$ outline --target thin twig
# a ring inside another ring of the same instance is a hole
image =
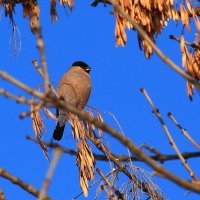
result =
[[[182,127],[176,120],[173,116],[172,113],[168,113],[168,116],[180,130],[185,137],[199,150],[200,150],[200,145],[198,145],[196,141],[192,138],[186,130],[187,129],[182,128]]]
[[[42,189],[38,197],[38,200],[43,200],[46,195],[49,185],[50,185],[51,179],[55,170],[55,168],[62,153],[62,150],[60,148],[56,148],[54,152],[54,154],[52,162],[50,164],[46,177],[43,183]]]
[[[36,69],[37,71],[44,80],[45,80],[45,76],[40,66],[39,66],[37,61],[35,60],[37,59],[33,59],[32,62],[32,63]],[[49,83],[48,86],[49,88],[58,99],[58,93],[57,92],[51,83]]]
[[[123,194],[113,186],[110,182],[98,167],[96,170],[98,173],[102,178],[106,184],[110,189],[111,191],[115,193],[118,198],[118,199],[125,200],[124,194]]]
[[[108,114],[112,117],[113,117],[113,118],[117,124],[120,130],[120,131],[123,135],[124,137],[125,135],[121,126],[119,122],[115,116],[115,115],[109,112],[105,112]],[[129,149],[127,148],[128,153],[129,157],[130,164],[133,165],[132,162],[132,158],[131,160],[132,157]]]
[[[117,198],[113,195],[111,191],[106,188],[105,185],[101,185],[100,187],[102,191],[103,190],[106,194],[107,199],[112,200],[117,200]]]
[[[153,147],[146,144],[144,144],[141,146],[153,153],[158,157],[162,156],[162,155],[158,150]]]
[[[14,95],[7,91],[1,88],[0,89],[0,94],[5,96],[6,97],[14,100],[18,103],[22,103],[30,105],[37,105],[38,103],[37,101],[26,99],[26,98],[22,96],[18,96]]]
[[[184,43],[189,46],[193,48],[195,48],[199,50],[200,50],[200,46],[194,43],[192,43],[185,41]],[[175,35],[170,35],[169,38],[177,41],[180,42],[180,39],[174,36]]]
[[[159,111],[155,106],[152,101],[148,94],[144,88],[141,88],[141,92],[142,92],[149,103],[153,110],[153,112],[158,119],[162,126],[167,136],[171,146],[172,146],[175,151],[180,159],[180,160],[186,169],[189,173],[192,178],[196,181],[198,181],[198,178],[197,177],[184,158],[180,152],[178,148],[169,131],[166,125],[165,124],[164,120],[163,120]]]
[[[39,50],[40,55],[40,59],[42,66],[43,74],[44,74],[45,90],[46,95],[49,91],[49,77],[47,67],[46,59],[45,54],[45,50],[43,37],[41,32],[41,28],[40,26],[36,32],[37,40],[37,46]]]
[[[0,168],[0,176],[12,182],[12,183],[17,185],[29,193],[36,197],[38,197],[40,192],[40,191],[35,188],[31,185],[14,176],[5,170],[6,169]],[[45,198],[43,199],[47,200],[51,200],[51,198],[45,195]]]
[[[44,96],[44,94],[33,89],[29,87],[23,83],[19,81],[5,72],[0,70],[0,76],[4,79],[8,81],[14,85],[20,88],[30,94],[36,96],[40,98],[45,99]]]

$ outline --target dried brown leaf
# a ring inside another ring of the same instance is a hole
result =
[[[59,19],[56,9],[56,0],[51,0],[51,8],[50,8],[51,22],[53,23]]]
[[[57,115],[55,115],[48,109],[44,107],[44,109],[43,107],[44,111],[46,114],[48,116],[54,120],[58,120],[56,116]]]
[[[48,158],[48,153],[47,148],[43,141],[39,138],[42,138],[42,130],[45,130],[46,132],[46,128],[41,118],[41,116],[38,109],[35,105],[31,105],[30,108],[31,112],[32,124],[34,133],[40,145],[47,160],[50,161],[49,156]]]
[[[193,85],[188,82],[187,83],[187,92],[190,99],[191,100],[192,100],[193,92]]]
[[[193,10],[190,0],[185,0],[188,10],[190,13],[193,13]]]
[[[180,49],[182,53],[182,66],[185,67],[186,65],[187,56],[186,55],[186,48],[185,44],[184,37],[185,36],[181,35],[180,40]]]
[[[185,26],[188,32],[190,32],[190,28],[189,23],[190,23],[190,19],[188,15],[188,13],[183,4],[181,2],[180,7],[181,20],[182,22]]]
[[[104,121],[100,113],[98,111],[97,115],[97,119],[101,122],[105,122]],[[103,132],[102,130],[103,129],[98,128],[98,132],[101,137]]]
[[[25,1],[22,3],[23,7],[23,13],[24,17],[29,17],[30,24],[30,28],[32,32],[32,33],[36,34],[35,33],[39,31],[40,27],[40,23],[39,19],[40,9],[38,4],[36,0],[31,0],[33,1]]]

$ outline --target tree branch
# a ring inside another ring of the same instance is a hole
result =
[[[163,154],[159,153],[154,156],[149,156],[154,160],[163,163],[166,161],[171,161],[179,159],[179,157],[175,154]],[[65,153],[74,156],[76,155],[76,151],[72,149],[69,149],[60,145],[56,143],[48,142],[44,142],[45,145],[50,148],[60,148],[64,154]],[[139,158],[134,156],[134,155],[130,157],[131,156],[122,155],[112,154],[113,157],[115,157],[115,159],[120,161],[122,162],[126,162],[130,160],[130,159],[133,161],[143,161]],[[185,159],[200,157],[200,152],[183,152],[182,155]],[[94,158],[95,156],[95,160],[104,161],[109,161],[108,157],[107,156],[94,153],[93,154]],[[31,141],[39,144],[38,140],[28,135],[25,138]]]
[[[189,134],[186,130],[187,129],[181,128],[183,127],[179,124],[178,123],[174,117],[173,117],[172,113],[168,113],[168,116],[173,122],[180,130],[185,137],[199,150],[200,150],[200,145],[198,144],[197,143]]]
[[[199,50],[200,50],[200,46],[194,43],[192,43],[185,41],[185,44],[193,48],[195,48]],[[179,42],[180,44],[180,39],[174,36],[175,35],[170,35],[169,38]]]
[[[12,183],[17,185],[29,193],[36,197],[38,197],[40,192],[40,191],[36,189],[31,185],[14,176],[5,170],[6,169],[0,168],[0,176],[12,182]],[[51,198],[45,195],[45,200],[51,200]]]
[[[43,183],[42,188],[38,197],[38,200],[43,200],[46,195],[47,191],[51,181],[51,179],[55,170],[56,164],[57,166],[58,161],[62,154],[62,149],[58,148],[56,148],[54,152],[54,154],[52,162],[50,164],[49,168],[47,172],[47,174]]]
[[[45,101],[47,106],[55,106],[55,107],[63,109],[76,115],[81,119],[90,123],[101,129],[106,132],[110,135],[117,139],[120,143],[129,148],[130,151],[137,157],[147,164],[156,171],[161,174],[166,178],[170,180],[180,186],[188,190],[190,190],[197,193],[200,193],[200,187],[196,184],[194,184],[184,179],[177,176],[169,171],[161,165],[157,163],[151,158],[148,155],[141,151],[141,149],[136,145],[128,138],[124,136],[119,132],[108,125],[104,122],[101,122],[97,119],[89,115],[86,111],[82,110],[78,110],[78,109],[68,104],[64,104],[61,102],[55,97],[49,96],[37,91],[35,91],[31,88],[25,85],[4,72],[0,71],[0,76],[16,85],[27,92]],[[122,172],[124,170],[123,166],[122,168]],[[131,177],[127,172],[127,175]],[[115,160],[116,161],[114,157],[113,160]]]
[[[0,94],[5,96],[6,97],[14,100],[18,103],[22,103],[30,105],[36,105],[39,103],[37,102],[36,101],[27,99],[22,96],[16,96],[5,90],[1,88],[0,89]]]

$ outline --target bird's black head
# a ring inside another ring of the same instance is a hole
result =
[[[73,63],[72,66],[78,66],[82,68],[88,73],[91,71],[91,67],[88,66],[85,62],[81,61],[77,61]]]

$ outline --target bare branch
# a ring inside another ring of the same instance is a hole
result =
[[[192,43],[185,41],[185,44],[193,48],[199,49],[200,51],[200,46],[194,43]],[[175,35],[170,35],[169,38],[177,41],[180,43],[180,39],[174,36]]]
[[[168,113],[168,116],[180,130],[185,137],[199,150],[200,150],[200,145],[198,145],[196,141],[192,138],[186,130],[187,129],[181,128],[183,127],[179,124],[178,123],[174,117],[173,117],[172,113]]]
[[[38,64],[35,58],[34,60],[33,58],[32,63],[36,69],[37,71],[41,76],[45,81],[45,76],[42,70]],[[53,87],[51,83],[49,83],[48,86],[49,88],[58,99],[58,95],[57,92],[54,87]]]
[[[0,168],[0,176],[10,181],[14,184],[18,185],[20,187],[34,196],[37,197],[39,196],[40,191],[36,189],[31,185],[14,176],[5,170],[6,169]],[[51,198],[45,195],[45,198],[43,199],[47,200],[51,200]]]
[[[45,85],[45,93],[47,94],[49,90],[49,77],[47,69],[47,66],[45,54],[44,42],[43,37],[41,31],[41,27],[38,27],[38,30],[36,31],[37,39],[37,46],[39,50],[41,63],[42,65],[43,72]]]
[[[101,189],[106,193],[107,199],[112,200],[117,200],[116,196],[115,198],[111,191],[106,188],[105,185],[101,185]]]
[[[153,110],[153,112],[158,119],[162,126],[169,140],[170,144],[173,148],[177,154],[180,160],[185,167],[186,169],[189,173],[192,178],[196,181],[198,181],[198,178],[197,177],[190,167],[186,161],[183,157],[173,139],[164,121],[161,116],[160,112],[159,111],[154,105],[151,99],[144,88],[142,88],[141,91],[144,95],[149,103]]]
[[[28,93],[32,95],[36,96],[40,98],[43,97],[44,99],[44,97],[43,93],[37,91],[29,87],[23,83],[19,81],[5,72],[0,70],[0,76],[4,79],[8,81],[14,85],[15,85]]]
[[[144,144],[141,146],[153,153],[157,156],[159,156],[157,157],[161,156],[161,154],[158,150],[153,147],[146,144]]]
[[[0,89],[0,94],[5,96],[6,97],[14,100],[18,103],[22,103],[30,105],[36,105],[39,103],[33,100],[29,100],[22,96],[16,96],[5,90],[1,88]]]
[[[154,156],[149,156],[154,160],[163,163],[166,161],[171,161],[179,159],[179,157],[175,154],[162,154],[159,152]],[[62,152],[70,155],[75,156],[76,155],[76,151],[72,149],[69,149],[60,145],[56,143],[48,142],[44,142],[45,145],[50,148],[61,148]],[[134,156],[134,155],[130,157],[125,155],[122,155],[112,154],[113,157],[115,157],[115,159],[120,161],[122,162],[126,162],[130,160],[130,159],[133,161],[143,161],[139,158]],[[182,155],[185,159],[200,157],[200,152],[186,152],[182,153]],[[93,153],[95,160],[104,161],[109,161],[108,157],[107,156],[94,153]],[[37,139],[27,135],[26,138],[27,139],[36,143],[39,143]],[[145,145],[145,149],[146,147],[148,145]],[[155,149],[152,147],[151,147],[151,148]]]
[[[46,195],[46,193],[50,184],[51,180],[52,177],[55,170],[55,168],[62,153],[62,150],[60,148],[56,148],[54,152],[54,154],[52,162],[50,164],[46,177],[43,183],[42,189],[38,197],[38,200],[43,200]]]

